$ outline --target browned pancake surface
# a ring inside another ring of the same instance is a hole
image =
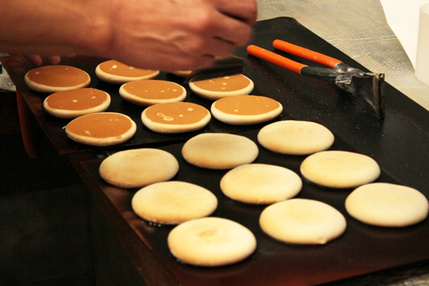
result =
[[[49,107],[54,109],[69,110],[83,110],[92,108],[100,105],[107,101],[109,96],[106,92],[99,90],[91,88],[81,88],[83,89],[78,89],[58,92],[53,94],[46,98],[46,101]]]
[[[68,132],[71,132],[77,135],[95,138],[107,138],[112,137],[119,136],[129,131],[132,127],[132,123],[129,118],[121,114],[115,113],[105,112],[107,113],[97,113],[79,117],[72,121],[67,125]]]
[[[280,104],[276,101],[270,98],[261,96],[253,96],[250,95],[246,96],[240,96],[226,97],[219,100],[215,102],[215,107],[220,111],[228,114],[239,115],[258,115],[267,113],[277,109],[280,107]]]
[[[69,87],[78,86],[86,83],[90,81],[89,75],[84,71],[78,68],[62,65],[53,65],[49,66],[45,66],[33,69],[27,73],[27,79],[34,83],[48,86],[57,87]]]
[[[240,90],[247,87],[252,82],[247,78],[240,74],[228,76],[192,82],[196,86],[202,89],[210,91],[215,91],[226,92]]]
[[[173,102],[171,103],[166,103],[154,105],[150,107],[145,110],[145,114],[147,118],[154,122],[165,124],[170,124],[183,125],[192,124],[200,121],[205,118],[209,114],[208,110],[201,106],[193,103],[187,102]]]
[[[184,91],[182,87],[175,83],[163,80],[144,80],[140,81],[136,81],[127,83],[123,87],[125,91],[134,96],[144,99],[159,100],[168,99],[172,99],[177,98],[183,95]]]
[[[109,60],[100,64],[99,67],[102,71],[108,74],[119,76],[128,77],[138,77],[147,76],[152,74],[157,71],[151,70],[141,69],[130,66],[120,62],[116,60]]]

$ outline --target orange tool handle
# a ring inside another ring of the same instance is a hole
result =
[[[265,60],[279,66],[296,73],[301,74],[301,70],[302,68],[308,66],[303,64],[302,64],[281,56],[272,52],[254,45],[250,45],[247,47],[247,51],[249,54],[261,59]]]
[[[277,49],[293,55],[295,55],[308,60],[319,63],[332,68],[335,68],[335,64],[342,63],[342,61],[308,49],[277,39],[273,43],[273,47]]]

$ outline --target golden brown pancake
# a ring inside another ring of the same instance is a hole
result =
[[[120,87],[119,92],[120,96],[126,100],[130,102],[138,105],[147,106],[162,103],[183,101],[186,97],[187,93],[184,87],[176,83],[170,81],[160,80],[156,80],[142,80],[130,82],[124,84]]]
[[[46,93],[51,93],[85,87],[89,85],[91,81],[90,75],[81,69],[75,67],[64,65],[52,65],[40,67],[33,69],[26,73],[25,78],[24,78],[27,85],[33,90],[37,92]]]
[[[136,68],[126,64],[120,62],[116,60],[109,60],[99,64],[96,68],[95,72],[98,77],[103,81],[114,84],[122,84],[128,82],[137,80],[150,79],[154,78],[159,75],[159,70],[149,70]]]
[[[176,75],[176,76],[185,78],[190,75],[192,71],[190,70],[179,70],[171,73],[175,75]]]
[[[141,118],[144,125],[153,131],[161,133],[178,133],[194,131],[202,128],[209,123],[211,116],[210,112],[204,107],[194,103],[186,102],[170,102],[168,103],[163,103],[150,106],[143,111]]]
[[[92,113],[105,111],[109,107],[111,100],[110,95],[106,92],[101,90],[90,88],[82,88],[78,89],[57,92],[50,95],[44,100],[43,105],[46,112],[56,117],[63,118],[74,118],[83,115]]]
[[[106,146],[120,144],[130,139],[136,133],[136,124],[131,118],[123,114],[112,112],[101,112],[81,116],[68,123],[65,129],[67,136],[74,141],[84,144],[96,146]]]
[[[246,95],[250,93],[254,89],[254,84],[252,80],[242,74],[234,75],[216,78],[204,80],[196,81],[190,81],[189,86],[194,93],[210,100],[216,100],[227,96]]]
[[[240,95],[238,96],[224,97],[214,102],[211,107],[211,111],[214,117],[220,121],[228,124],[241,125],[255,124],[265,122],[271,120],[276,117],[282,112],[283,108],[281,104],[275,100],[264,96],[246,95]]]

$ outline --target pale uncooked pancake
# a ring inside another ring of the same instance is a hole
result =
[[[223,176],[220,183],[220,187],[223,193],[229,198],[246,203],[257,204],[270,204],[291,198],[298,194],[302,187],[302,180],[296,173],[286,168],[279,166],[264,164],[259,164],[255,163],[251,164],[242,165],[231,170]]]
[[[249,229],[238,223],[224,218],[210,217],[188,221],[178,225],[172,230],[168,236],[168,246],[172,254],[181,262],[193,265],[211,267],[227,265],[239,262],[250,256],[255,251],[257,244],[255,236]]]
[[[152,184],[143,188],[136,192],[132,199],[132,207],[135,213],[140,217],[151,222],[163,224],[178,224],[192,219],[196,219],[208,216],[214,212],[217,207],[217,198],[212,192],[200,186],[186,182],[173,181],[161,182]]]
[[[179,169],[179,164],[176,158],[171,154],[163,150],[151,148],[141,148],[139,149],[132,149],[118,152],[104,159],[100,166],[99,171],[101,177],[107,182],[113,185],[124,188],[136,188],[143,187],[147,185],[172,179],[177,173]]]
[[[415,189],[410,187],[395,184],[385,183],[372,183],[360,187],[354,190],[347,198],[345,204],[346,209],[349,214],[356,219],[364,223],[384,227],[406,227],[420,222],[426,218],[428,214],[428,200],[422,193]]]
[[[185,88],[178,84],[170,81],[162,80],[142,80],[130,82],[124,84],[120,87],[119,92],[120,96],[126,100],[130,102],[138,105],[147,106],[162,103],[183,101],[186,97],[187,93]]]
[[[82,88],[78,89],[57,92],[50,95],[43,101],[43,106],[47,113],[53,116],[61,118],[73,118],[92,113],[105,111],[109,107],[111,100],[110,95],[104,91],[92,88]]]
[[[331,131],[322,125],[317,123],[308,121],[285,120],[272,123],[262,128],[258,134],[258,140],[261,145],[271,151],[284,154],[295,155],[306,155],[325,150],[331,147],[334,142],[334,136]]]
[[[224,97],[240,95],[245,95],[250,94],[254,87],[254,84],[252,80],[242,74],[234,75],[216,78],[204,80],[196,81],[190,81],[189,86],[193,92],[200,96],[210,100],[216,100]]]
[[[263,231],[270,236],[280,241],[293,244],[324,244],[338,237],[344,233],[346,229],[346,222],[345,218],[338,210],[327,204],[319,201],[307,199],[291,199],[285,201],[276,203],[265,208],[261,213],[259,223]]]
[[[84,144],[96,146],[108,146],[123,143],[133,137],[136,131],[136,123],[129,117],[123,114],[112,112],[100,112],[81,116],[74,119],[66,125],[65,131],[69,138],[77,142]]]
[[[52,65],[40,67],[33,69],[26,73],[25,78],[25,82],[28,86],[28,87],[37,92],[46,93],[52,93],[60,91],[70,90],[85,87],[89,85],[91,81],[90,75],[81,69],[75,67],[64,65]]]
[[[220,121],[228,124],[243,125],[255,124],[271,120],[278,116],[284,110],[281,104],[275,100],[264,96],[246,95],[241,95],[239,96],[234,96],[222,98],[214,102],[211,107],[211,111],[214,117]]]
[[[380,174],[380,168],[376,161],[370,157],[365,155],[353,152],[332,150],[330,151],[324,151],[313,154],[306,158],[302,163],[300,168],[303,176],[309,181],[322,186],[334,188],[352,188],[372,182],[378,178]]]
[[[224,133],[202,133],[191,138],[185,143],[182,149],[182,155],[187,162],[199,167],[213,169],[228,169],[253,162],[257,157],[259,153],[257,145],[251,140],[244,136]]]
[[[204,107],[194,103],[186,102],[171,102],[169,103],[164,103],[153,105],[145,109],[142,113],[141,118],[144,125],[151,130],[160,133],[181,133],[199,130],[208,124],[211,118],[210,112]]]
[[[99,79],[106,82],[114,84],[122,84],[127,82],[139,80],[150,79],[157,77],[159,74],[159,70],[149,70],[137,68],[120,62],[116,60],[109,60],[101,63],[96,67],[95,72]]]

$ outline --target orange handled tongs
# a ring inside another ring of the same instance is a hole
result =
[[[292,60],[275,53],[254,45],[249,45],[246,50],[249,54],[272,63],[279,66],[296,73],[320,79],[334,81],[336,86],[348,92],[357,97],[361,97],[373,107],[377,119],[382,119],[384,116],[384,88],[385,76],[383,73],[377,74],[369,72],[365,72],[359,69],[351,67],[339,60],[304,48],[281,40],[276,40],[272,43],[274,48],[293,55],[327,66],[329,68],[317,67],[312,67]]]

